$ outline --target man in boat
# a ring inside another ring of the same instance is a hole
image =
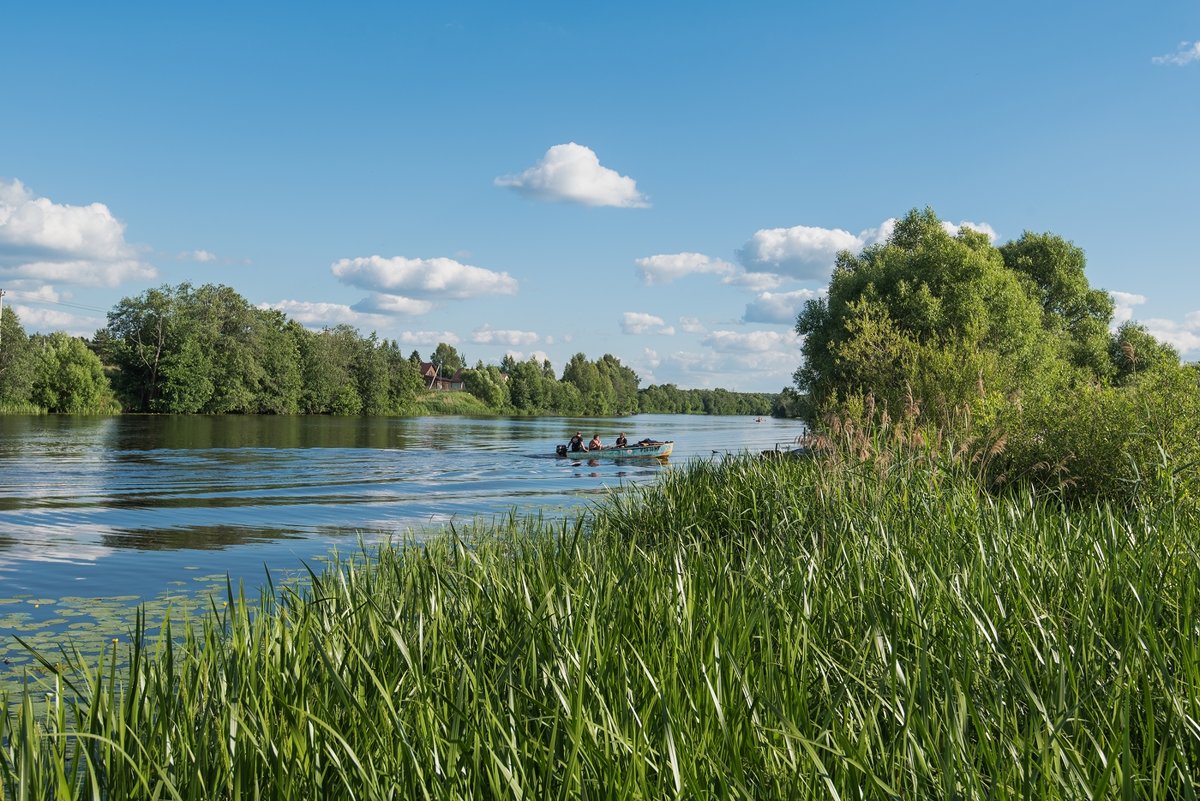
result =
[[[614,447],[618,448],[622,448],[627,447],[627,439],[625,433],[621,432],[617,438],[615,442]]]
[[[600,436],[597,432],[590,442],[588,446],[589,451],[601,450],[603,447]]]
[[[571,452],[580,452],[585,450],[584,445],[584,441],[581,432],[576,432],[569,442],[568,449]]]

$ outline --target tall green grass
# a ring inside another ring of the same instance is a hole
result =
[[[5,798],[660,798],[1195,798],[1200,765],[1200,561],[1196,510],[1163,490],[1134,508],[1072,507],[1016,489],[1001,499],[982,494],[963,461],[897,449],[861,458],[813,461],[733,459],[672,472],[659,484],[614,495],[578,519],[565,522],[518,519],[344,558],[302,590],[266,593],[254,603],[233,594],[201,620],[166,625],[152,646],[138,634],[86,667],[70,652],[46,658],[67,665],[43,696],[19,698],[0,719],[0,790]]]

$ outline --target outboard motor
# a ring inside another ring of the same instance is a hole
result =
[[[567,446],[563,444],[556,445],[556,454],[561,457],[565,457],[567,454]]]

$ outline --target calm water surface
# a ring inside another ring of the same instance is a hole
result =
[[[269,570],[292,571],[335,548],[354,549],[360,537],[369,540],[518,511],[560,514],[596,500],[600,494],[624,484],[651,481],[691,459],[788,444],[802,432],[798,423],[767,418],[647,415],[617,420],[531,419],[128,416],[108,418],[0,416],[0,595],[9,597],[126,596],[152,597],[188,575],[219,573],[257,585]],[[645,461],[579,463],[553,457],[554,447],[577,429],[610,442],[620,430],[632,441],[648,436],[677,442],[668,465]]]

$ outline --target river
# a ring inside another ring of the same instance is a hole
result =
[[[118,417],[0,416],[0,596],[34,599],[112,596],[150,598],[192,576],[225,576],[257,586],[269,570],[295,570],[335,548],[354,549],[359,541],[406,534],[422,536],[448,522],[505,515],[510,509],[559,515],[592,501],[607,489],[651,480],[689,460],[789,444],[801,433],[800,423],[769,418],[650,415],[616,419],[519,418],[375,418],[127,415]],[[578,430],[609,443],[623,430],[632,442],[646,436],[676,442],[670,462],[574,462],[553,456],[554,447]]]

